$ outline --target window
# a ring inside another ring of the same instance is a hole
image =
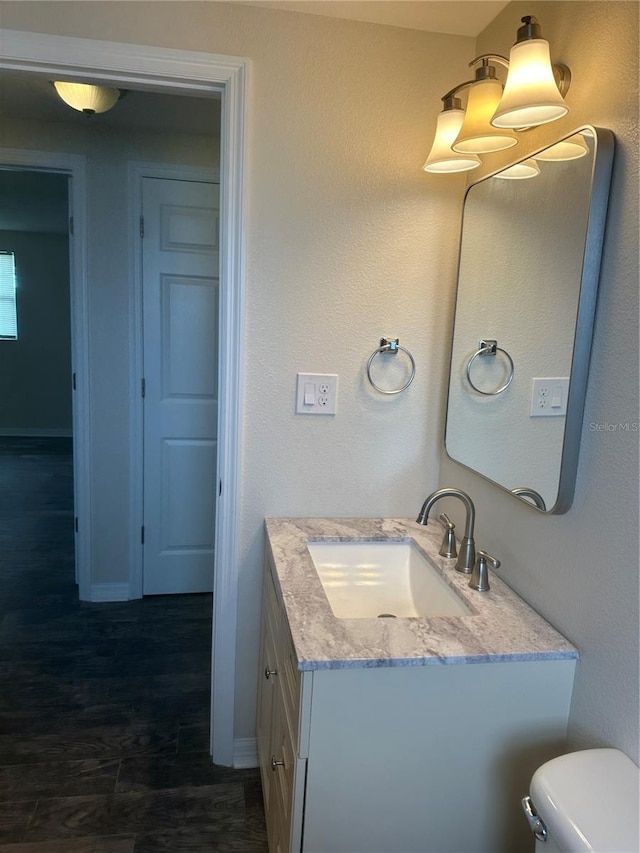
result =
[[[0,339],[6,339],[17,340],[16,282],[14,252],[0,252]]]

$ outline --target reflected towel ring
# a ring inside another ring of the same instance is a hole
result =
[[[466,371],[467,378],[470,385],[477,393],[487,396],[494,396],[499,394],[506,390],[512,382],[514,375],[514,364],[512,359],[507,351],[497,346],[497,340],[481,340],[479,344],[479,349],[472,355],[467,364]],[[476,358],[480,356],[495,356],[497,352],[502,352],[509,362],[510,370],[507,381],[497,389],[493,391],[484,391],[478,388],[473,382],[471,378],[471,367]]]
[[[415,361],[410,351],[404,347],[399,345],[399,338],[393,339],[381,338],[379,347],[372,353],[367,362],[367,376],[370,383],[380,394],[393,395],[400,393],[408,388],[414,379],[416,371]],[[398,389],[388,390],[379,387],[372,378],[371,373],[371,365],[375,358],[380,354],[386,352],[393,354],[397,354],[398,350],[404,352],[409,358],[411,365],[411,372],[407,382]]]

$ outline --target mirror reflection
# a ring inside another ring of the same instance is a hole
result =
[[[532,157],[470,187],[465,200],[460,255],[445,442],[450,457],[500,485],[542,511],[565,512],[571,502],[578,448],[569,443],[579,442],[604,219],[593,205],[607,206],[608,174],[594,185],[596,158],[601,132],[588,127]]]

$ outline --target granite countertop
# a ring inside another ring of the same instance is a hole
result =
[[[425,527],[410,519],[380,519],[280,518],[266,520],[267,546],[273,559],[277,592],[285,608],[300,670],[395,666],[413,666],[578,658],[578,652],[570,643],[520,598],[492,571],[490,577],[491,589],[483,594],[468,588],[469,576],[455,571],[454,561],[438,556],[443,531],[439,524],[432,522]],[[334,615],[306,546],[307,541],[390,540],[412,540],[431,560],[472,611],[470,615],[426,618],[368,619],[338,619]]]

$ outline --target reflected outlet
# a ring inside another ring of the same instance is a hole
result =
[[[547,377],[537,378],[533,377],[532,382],[530,417],[550,417],[566,415],[567,400],[569,387],[569,377]]]

